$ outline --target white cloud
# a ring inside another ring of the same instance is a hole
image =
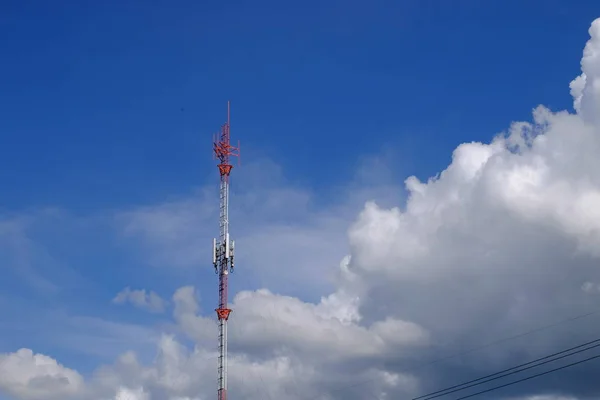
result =
[[[247,206],[254,212],[244,220],[253,223],[252,229],[239,227],[238,245],[247,266],[270,277],[265,289],[240,291],[233,297],[230,325],[230,390],[232,398],[293,400],[391,398],[416,395],[461,376],[473,377],[553,351],[564,342],[591,335],[594,327],[578,325],[576,331],[549,330],[526,342],[513,341],[510,352],[495,347],[423,372],[410,367],[412,361],[438,356],[441,348],[457,351],[577,314],[596,306],[595,296],[586,295],[600,279],[600,119],[600,19],[593,23],[582,61],[582,75],[570,84],[577,115],[537,107],[532,123],[514,123],[508,132],[488,143],[466,143],[456,147],[451,164],[438,176],[424,183],[412,176],[405,181],[409,196],[404,207],[387,208],[370,201],[346,233],[344,229],[349,214],[345,205],[332,207],[327,211],[315,211],[312,192],[284,185],[256,193],[241,189],[239,213]],[[133,353],[125,353],[113,364],[98,369],[85,385],[77,373],[59,366],[53,359],[44,359],[51,373],[36,367],[31,351],[24,350],[4,356],[12,368],[0,387],[17,397],[36,399],[32,376],[44,375],[44,385],[65,397],[86,388],[86,394],[108,399],[118,396],[157,400],[202,399],[214,396],[216,356],[214,314],[202,311],[193,286],[175,291],[173,315],[177,328],[196,344],[190,349],[176,336],[162,335],[154,362],[143,365]],[[208,260],[209,231],[203,227],[214,217],[213,195],[198,196],[119,215],[127,234],[144,242],[152,258],[184,267]],[[589,390],[568,380],[539,382],[539,392],[549,394],[532,398],[557,398],[551,393],[573,393],[573,397],[589,395]],[[295,285],[325,294],[319,301],[309,302],[299,296],[288,295]],[[317,282],[329,277],[329,291]],[[347,253],[339,268],[334,266]]]
[[[143,388],[139,388],[135,390],[133,390],[126,388],[120,388],[116,395],[115,400],[150,400],[149,395],[145,392],[144,392]]]
[[[122,304],[129,302],[135,306],[155,313],[161,313],[165,311],[166,303],[160,296],[153,291],[146,292],[146,289],[138,290],[132,290],[128,287],[127,287],[117,294],[113,300],[114,303],[118,304]]]
[[[571,83],[571,92],[574,98],[574,105],[579,114],[585,122],[591,123],[597,125],[600,120],[598,113],[600,106],[600,24],[597,19],[590,27],[589,32],[591,38],[586,44],[583,57],[581,61],[582,74]]]
[[[351,215],[346,208],[327,213],[314,210],[314,194],[306,189],[293,187],[281,177],[271,162],[259,161],[235,172],[246,175],[237,177],[231,204],[232,237],[236,242],[236,266],[241,275],[251,270],[246,276],[257,286],[277,287],[291,289],[301,286],[306,289],[312,286],[316,292],[331,288],[332,268],[347,252],[345,230]],[[186,269],[204,266],[210,272],[210,246],[218,228],[218,195],[213,184],[209,187],[196,191],[191,198],[174,200],[162,205],[145,207],[120,214],[117,219],[124,227],[124,236],[133,242],[142,241],[142,257],[149,263],[159,267]],[[270,171],[272,179],[264,181],[262,177],[265,171]]]
[[[28,349],[21,349],[11,354],[0,354],[0,389],[17,398],[26,400],[47,399],[59,399],[72,398],[83,390],[83,378],[75,371],[59,364],[53,359],[44,355],[34,353]]]
[[[215,323],[212,314],[208,317],[204,317],[198,314],[200,310],[196,298],[196,294],[194,288],[190,286],[186,286],[178,289],[173,296],[174,310],[174,319],[183,332],[197,343],[201,344],[212,343],[217,332]]]
[[[236,295],[233,304],[236,319],[232,319],[232,329],[231,338],[238,348],[253,348],[256,353],[264,355],[270,352],[292,355],[302,354],[303,357],[316,358],[326,357],[337,360],[346,360],[366,356],[381,356],[400,349],[404,346],[419,345],[427,341],[427,332],[415,324],[394,319],[388,319],[366,326],[359,325],[347,317],[349,301],[340,307],[333,303],[331,297],[323,299],[319,304],[310,304],[293,297],[276,295],[265,289],[254,292],[241,292]],[[357,311],[353,310],[349,313],[355,315],[354,320],[358,319]]]

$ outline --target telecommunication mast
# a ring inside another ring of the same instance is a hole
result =
[[[218,288],[219,294],[219,302],[216,310],[218,321],[219,331],[218,335],[219,345],[218,368],[218,400],[227,400],[227,321],[232,310],[228,308],[228,275],[234,268],[234,241],[230,239],[229,230],[229,177],[233,167],[230,163],[230,156],[239,156],[239,142],[237,147],[230,145],[230,105],[228,101],[227,108],[227,122],[221,127],[221,131],[214,140],[214,155],[219,162],[218,167],[220,178],[220,213],[219,224],[220,230],[218,239],[213,239],[213,263],[215,271],[219,278]]]

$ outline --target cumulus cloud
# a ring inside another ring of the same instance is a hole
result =
[[[588,338],[595,332],[591,324],[544,331],[531,340],[515,340],[507,347],[496,346],[425,369],[415,368],[415,363],[462,350],[596,308],[596,282],[600,282],[600,119],[600,20],[593,22],[582,60],[582,74],[570,84],[576,113],[554,112],[542,106],[533,111],[533,121],[516,123],[488,143],[466,143],[456,147],[450,166],[426,183],[412,176],[404,182],[408,196],[405,204],[389,207],[369,201],[347,231],[347,244],[340,244],[347,256],[328,251],[342,240],[347,208],[335,206],[330,215],[312,209],[310,191],[271,188],[270,198],[242,194],[242,207],[251,207],[259,218],[263,204],[274,219],[252,232],[239,228],[238,249],[251,248],[245,255],[248,265],[269,264],[258,267],[270,272],[282,270],[282,257],[265,257],[277,243],[259,241],[260,235],[299,247],[281,274],[271,275],[298,285],[317,287],[324,295],[312,302],[290,293],[291,288],[270,280],[269,289],[242,290],[233,297],[230,325],[230,392],[232,398],[327,399],[402,398],[519,363]],[[124,353],[114,364],[100,367],[85,384],[78,373],[60,366],[56,361],[24,350],[1,357],[0,388],[20,399],[36,399],[41,385],[61,399],[82,391],[91,399],[131,398],[147,400],[204,399],[214,395],[216,355],[214,314],[200,307],[198,292],[192,286],[179,288],[173,296],[173,319],[180,336],[162,335],[153,363],[141,363],[135,353]],[[143,242],[159,256],[185,267],[210,256],[197,249],[198,229],[214,210],[202,208],[197,198],[132,211],[119,216],[127,235]],[[511,398],[551,399],[597,397],[597,390],[569,377],[568,371],[561,380],[544,380],[522,392],[502,394]],[[331,278],[328,291],[305,278],[314,274]],[[599,368],[591,368],[589,374],[596,377]],[[288,227],[295,220],[299,232]]]
[[[584,121],[597,125],[600,120],[598,114],[600,106],[600,26],[596,21],[590,26],[589,33],[591,38],[586,44],[581,62],[582,74],[571,83],[571,93],[574,98],[574,106],[578,113]]]
[[[11,354],[0,354],[0,389],[4,391],[15,398],[27,400],[46,399],[58,399],[71,398],[83,389],[83,379],[79,373],[63,366],[50,357],[40,354],[34,354],[30,349],[21,349]]]
[[[146,291],[145,289],[137,290],[132,290],[128,287],[126,287],[113,298],[113,303],[118,304],[130,303],[137,307],[147,310],[154,313],[161,313],[165,311],[166,303],[159,295],[152,291]]]
[[[126,388],[120,388],[116,395],[115,400],[150,400],[149,395],[145,392],[144,392],[143,388],[139,388],[135,390],[133,390]]]

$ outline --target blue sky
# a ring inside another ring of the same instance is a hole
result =
[[[7,328],[0,338],[0,351],[13,351],[22,345],[49,353],[86,371],[95,363],[77,351],[76,343],[112,330],[106,323],[101,330],[88,320],[79,324],[79,336],[66,339],[62,330],[77,314],[149,326],[165,323],[154,317],[110,305],[110,299],[126,285],[156,290],[165,298],[181,284],[196,284],[204,288],[210,312],[214,278],[208,260],[203,270],[151,267],[158,259],[146,260],[146,247],[113,232],[118,215],[183,197],[208,184],[216,186],[218,178],[211,152],[211,136],[225,119],[227,99],[232,101],[232,136],[242,142],[242,167],[267,159],[282,169],[286,184],[315,192],[317,206],[329,204],[333,188],[351,181],[364,156],[383,155],[398,182],[413,174],[426,179],[446,166],[456,145],[469,140],[487,141],[515,120],[528,120],[532,109],[542,103],[555,110],[572,108],[567,83],[579,73],[579,62],[590,21],[600,13],[600,6],[594,1],[473,0],[449,1],[318,1],[288,2],[263,0],[206,2],[78,1],[2,1],[0,9],[0,209],[7,220],[25,220],[26,240],[8,231],[21,252],[0,246],[7,279],[0,282],[0,309]],[[260,285],[248,272],[240,271],[238,287]],[[261,163],[268,181],[273,178],[273,164]],[[38,327],[43,326],[51,334],[41,337]],[[260,173],[254,170],[253,180],[260,181]],[[123,351],[117,343],[110,352]]]
[[[485,138],[505,128],[511,120],[525,118],[539,102],[561,109],[570,106],[563,86],[576,71],[590,16],[599,8],[591,1],[511,1],[490,1],[485,7],[476,1],[425,1],[321,2],[231,1],[222,3],[158,2],[62,2],[60,7],[44,2],[3,2],[1,26],[2,65],[0,179],[3,206],[10,210],[51,204],[82,210],[158,201],[168,193],[182,193],[211,172],[210,134],[223,120],[226,100],[232,99],[234,136],[243,142],[244,160],[266,155],[282,165],[287,176],[318,186],[348,178],[357,155],[380,151],[384,146],[397,145],[404,175],[414,173],[426,176],[447,164],[449,152],[459,141]]]

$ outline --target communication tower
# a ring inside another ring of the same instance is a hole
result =
[[[234,271],[234,241],[230,239],[229,230],[229,177],[233,166],[230,162],[230,156],[239,156],[239,142],[237,147],[230,145],[230,102],[227,106],[227,122],[221,127],[221,131],[214,139],[214,156],[219,161],[218,168],[220,176],[220,216],[219,221],[220,231],[218,239],[213,239],[213,263],[215,271],[219,278],[219,302],[216,311],[219,329],[218,337],[219,343],[218,370],[218,400],[227,400],[227,321],[232,310],[228,308],[228,275]]]

